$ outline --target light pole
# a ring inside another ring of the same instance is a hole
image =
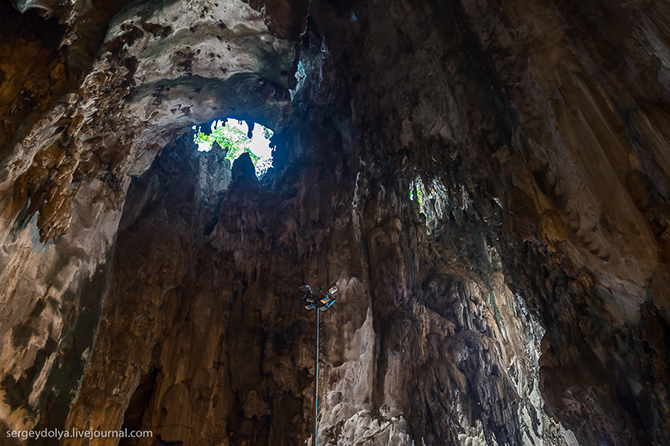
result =
[[[298,289],[304,293],[301,299],[301,304],[308,310],[315,310],[317,322],[316,327],[316,363],[315,386],[315,417],[314,440],[314,446],[317,446],[318,424],[318,390],[319,368],[319,336],[320,312],[329,310],[335,302],[333,295],[338,292],[337,286],[331,287],[326,293],[319,296],[311,291],[310,285],[304,285]]]
[[[316,313],[317,322],[316,343],[316,363],[315,386],[315,419],[314,442],[315,446],[317,446],[318,422],[318,390],[319,368],[319,331],[320,311],[317,310]]]

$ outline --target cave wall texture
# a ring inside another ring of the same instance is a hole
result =
[[[298,286],[340,287],[337,305],[321,319],[319,445],[670,445],[670,74],[670,4],[663,0],[548,0],[540,3],[517,0],[188,0],[104,1],[0,0],[0,428],[0,444],[24,444],[5,436],[7,429],[149,429],[152,439],[47,439],[25,444],[104,445],[306,445],[314,438],[315,319],[298,304]],[[257,180],[248,157],[229,165],[218,152],[196,152],[190,126],[226,117],[256,121],[275,129],[274,170]]]

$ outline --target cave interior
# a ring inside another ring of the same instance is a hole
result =
[[[0,445],[244,446],[261,445],[475,446],[494,445],[615,446],[670,445],[670,3],[664,0],[225,0],[0,0]],[[239,120],[269,138],[273,166],[259,175],[256,155],[227,156],[232,146],[200,150],[196,138],[210,138],[224,120]],[[300,303],[300,287],[306,283],[316,291],[338,286],[337,303],[319,316],[318,411],[315,417],[316,320]],[[100,437],[31,437],[40,431],[97,432]],[[102,436],[119,431],[151,432],[145,437]]]

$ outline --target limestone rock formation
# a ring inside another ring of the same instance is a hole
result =
[[[336,306],[321,315],[318,439],[322,445],[664,445],[670,443],[670,235],[670,5],[665,1],[373,0],[211,0],[83,1],[72,2],[0,0],[0,338],[0,444],[71,445],[305,445],[314,440],[315,315],[299,306],[299,285],[340,288]],[[259,181],[247,156],[230,164],[219,150],[197,152],[191,127],[229,116],[273,127],[274,168]],[[123,429],[152,431],[152,438],[77,438],[26,440],[7,438],[6,431],[53,429],[107,431]]]

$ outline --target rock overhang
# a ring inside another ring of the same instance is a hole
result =
[[[278,28],[261,4],[252,6],[240,0],[226,1],[199,0],[191,2],[153,0],[129,4],[111,19],[95,60],[79,87],[66,95],[50,112],[34,119],[9,149],[10,153],[3,161],[3,166],[13,166],[2,179],[5,186],[18,179],[24,186],[17,201],[33,200],[33,209],[40,212],[39,226],[43,239],[51,239],[67,230],[73,190],[79,182],[99,178],[111,179],[115,190],[127,183],[128,178],[144,172],[157,152],[167,144],[189,131],[192,125],[228,117],[252,120],[276,129],[287,123],[291,106],[289,73],[293,73],[298,49],[295,40],[278,36],[293,36],[290,32]],[[69,15],[68,29],[85,28],[92,4]],[[43,181],[41,171],[61,169],[60,179],[57,183]],[[77,41],[77,31],[69,31],[60,46]],[[37,155],[39,167],[33,161]],[[305,22],[306,17],[294,19]]]

